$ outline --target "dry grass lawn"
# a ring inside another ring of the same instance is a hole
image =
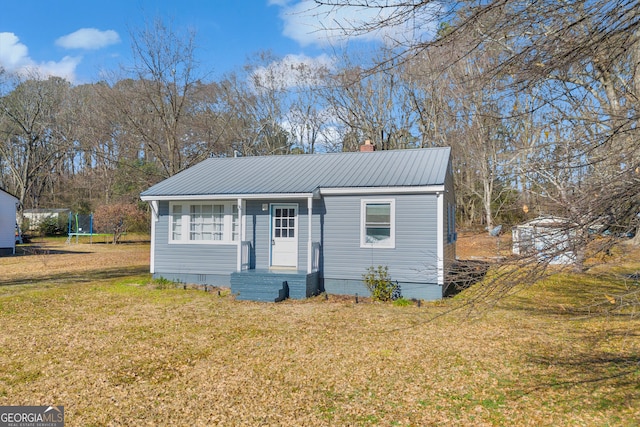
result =
[[[31,254],[0,259],[0,405],[64,405],[67,426],[221,425],[226,426],[444,426],[636,426],[640,424],[640,316],[605,314],[598,303],[639,285],[632,281],[567,275],[545,282],[478,312],[465,309],[438,316],[465,301],[465,293],[449,300],[405,307],[367,302],[356,304],[353,298],[320,298],[271,304],[235,301],[228,292],[170,289],[151,283],[144,270],[148,268],[148,245],[133,243],[116,246],[100,244],[65,245],[61,242],[47,242]],[[640,270],[640,255],[622,257],[616,271],[624,274]],[[591,316],[580,308],[592,304]]]

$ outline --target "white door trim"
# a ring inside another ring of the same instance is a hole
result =
[[[272,203],[270,206],[270,268],[298,268],[298,253],[299,249],[298,245],[299,235],[299,205],[296,203]],[[281,210],[279,219],[276,215],[277,209],[294,209],[294,217],[286,216]],[[276,220],[280,220],[280,224],[276,226]],[[293,231],[293,238],[289,235]],[[291,223],[290,220],[293,220],[293,228]],[[285,232],[288,236],[282,236]],[[284,224],[285,219],[286,218],[287,224]]]

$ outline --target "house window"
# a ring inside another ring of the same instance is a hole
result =
[[[237,204],[228,203],[171,203],[170,227],[171,231],[169,241],[173,243],[229,243],[237,241],[239,232]]]
[[[390,199],[384,200],[362,200],[361,209],[361,247],[370,247],[391,248],[395,248],[395,200]]]
[[[218,241],[223,240],[223,236],[225,208],[222,204],[205,204],[201,205],[190,205],[190,235],[189,240],[195,241],[198,240],[214,240]]]
[[[171,213],[171,240],[182,240],[182,205],[173,205]]]
[[[451,204],[448,204],[448,209],[447,213],[448,217],[447,225],[448,223],[447,243],[451,244],[457,241],[457,236],[455,220],[455,205]]]
[[[232,204],[232,240],[236,242],[239,238],[239,221],[238,210],[238,206],[234,204],[233,206]]]

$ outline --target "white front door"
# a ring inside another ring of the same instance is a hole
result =
[[[298,226],[297,222],[298,204],[275,204],[271,206],[271,267],[297,268],[298,246]]]

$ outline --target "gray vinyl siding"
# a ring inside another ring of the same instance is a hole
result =
[[[198,244],[169,244],[168,232],[169,228],[169,202],[162,200],[159,204],[159,216],[155,226],[155,276],[175,280],[179,280],[186,283],[197,283],[224,286],[228,286],[230,273],[236,270],[237,248],[236,244],[218,244],[214,245]]]
[[[184,282],[228,286],[230,273],[237,271],[237,244],[169,244],[169,202],[162,200],[159,204],[159,218],[155,225],[155,276]],[[270,265],[271,234],[270,225],[270,208],[273,200],[246,200],[245,205],[245,240],[250,241],[252,245],[253,262],[252,267],[259,269],[268,269]],[[298,204],[298,270],[307,270],[308,211],[306,198],[280,202],[276,204]],[[321,200],[314,200],[314,217],[313,230],[314,240],[319,242],[321,237],[320,222],[320,214],[323,208]],[[270,207],[266,211],[261,210],[264,203]]]
[[[449,268],[456,258],[456,241],[448,242],[447,235],[456,232],[455,225],[455,220],[450,223],[448,213],[449,206],[453,206],[455,211],[456,201],[455,197],[454,186],[451,162],[449,163],[445,179],[444,208],[444,225],[443,230],[444,234],[443,238],[444,246],[444,264],[445,274],[449,269]]]
[[[313,241],[321,243],[321,274],[325,291],[329,293],[368,295],[362,280],[362,276],[369,266],[387,265],[392,280],[400,282],[403,296],[410,298],[435,299],[440,298],[442,290],[437,278],[437,196],[433,194],[380,194],[373,196],[358,195],[340,196],[328,196],[313,201],[313,221],[312,225]],[[169,202],[163,201],[159,203],[159,218],[155,225],[155,276],[183,282],[223,286],[229,286],[230,274],[237,269],[237,246],[233,244],[216,245],[196,244],[168,244],[169,216]],[[369,199],[395,199],[395,248],[360,248],[361,201]],[[245,240],[251,241],[253,257],[252,267],[259,270],[269,269],[271,244],[270,215],[272,200],[246,200],[245,205]],[[282,204],[298,204],[298,270],[302,271],[307,269],[308,215],[306,198],[282,201]],[[445,254],[449,257],[448,250],[450,246],[455,250],[455,245],[445,245]],[[267,203],[268,209],[263,211],[262,205]],[[446,224],[443,238],[446,243]],[[445,204],[450,196],[446,195]]]
[[[15,236],[16,214],[16,204],[19,200],[7,192],[0,189],[0,255],[10,255],[15,253]]]
[[[253,248],[254,260],[254,265],[256,269],[263,269],[268,268],[269,259],[270,233],[270,211],[262,211],[262,203],[270,204],[268,201],[256,200],[246,201],[245,232],[245,239],[251,242]]]
[[[279,202],[273,202],[273,200],[251,200],[246,202],[246,233],[245,240],[251,241],[254,249],[255,257],[255,269],[268,269],[270,265],[271,235],[271,223],[270,210],[272,204],[280,204],[284,205],[291,204],[297,205],[298,211],[298,232],[297,236],[298,246],[297,270],[307,270],[308,211],[306,198]],[[313,234],[315,237],[314,241],[319,241],[320,232],[319,227],[319,220],[316,218],[313,225],[314,229]],[[318,213],[315,207],[318,201],[314,201],[314,218]],[[267,211],[262,210],[262,204],[267,204],[269,207]]]
[[[159,217],[154,230],[153,266],[156,276],[203,284],[228,285],[231,273],[237,270],[238,244],[169,244],[169,199],[234,200],[245,197],[244,240],[250,240],[252,247],[250,268],[262,270],[270,268],[271,234],[270,207],[272,203],[296,203],[298,207],[297,266],[299,271],[307,270],[308,246],[308,223],[312,221],[312,241],[321,244],[319,277],[327,292],[366,295],[361,276],[369,266],[387,265],[392,279],[400,282],[404,297],[431,299],[441,297],[441,284],[438,280],[438,243],[443,244],[445,269],[455,258],[455,243],[447,243],[447,235],[452,228],[447,215],[448,206],[455,204],[449,147],[408,150],[392,150],[367,153],[339,153],[287,156],[266,156],[208,159],[142,192],[142,199],[159,203]],[[361,199],[395,199],[395,248],[360,248]],[[413,194],[414,189],[439,191],[444,187],[441,232],[438,236],[438,202],[436,194]],[[307,196],[321,196],[313,201],[313,218],[307,211]],[[356,195],[381,189],[390,193],[372,196]],[[406,194],[393,194],[394,187]]]
[[[437,278],[437,204],[436,195],[413,195],[381,194],[374,197],[366,196],[337,196],[325,197],[324,231],[323,242],[324,268],[323,273],[325,290],[330,293],[368,294],[362,283],[362,274],[371,266],[388,265],[391,279],[405,284],[403,294],[407,297],[429,298],[433,295],[441,296],[441,290]],[[395,248],[360,248],[361,199],[395,199]]]

